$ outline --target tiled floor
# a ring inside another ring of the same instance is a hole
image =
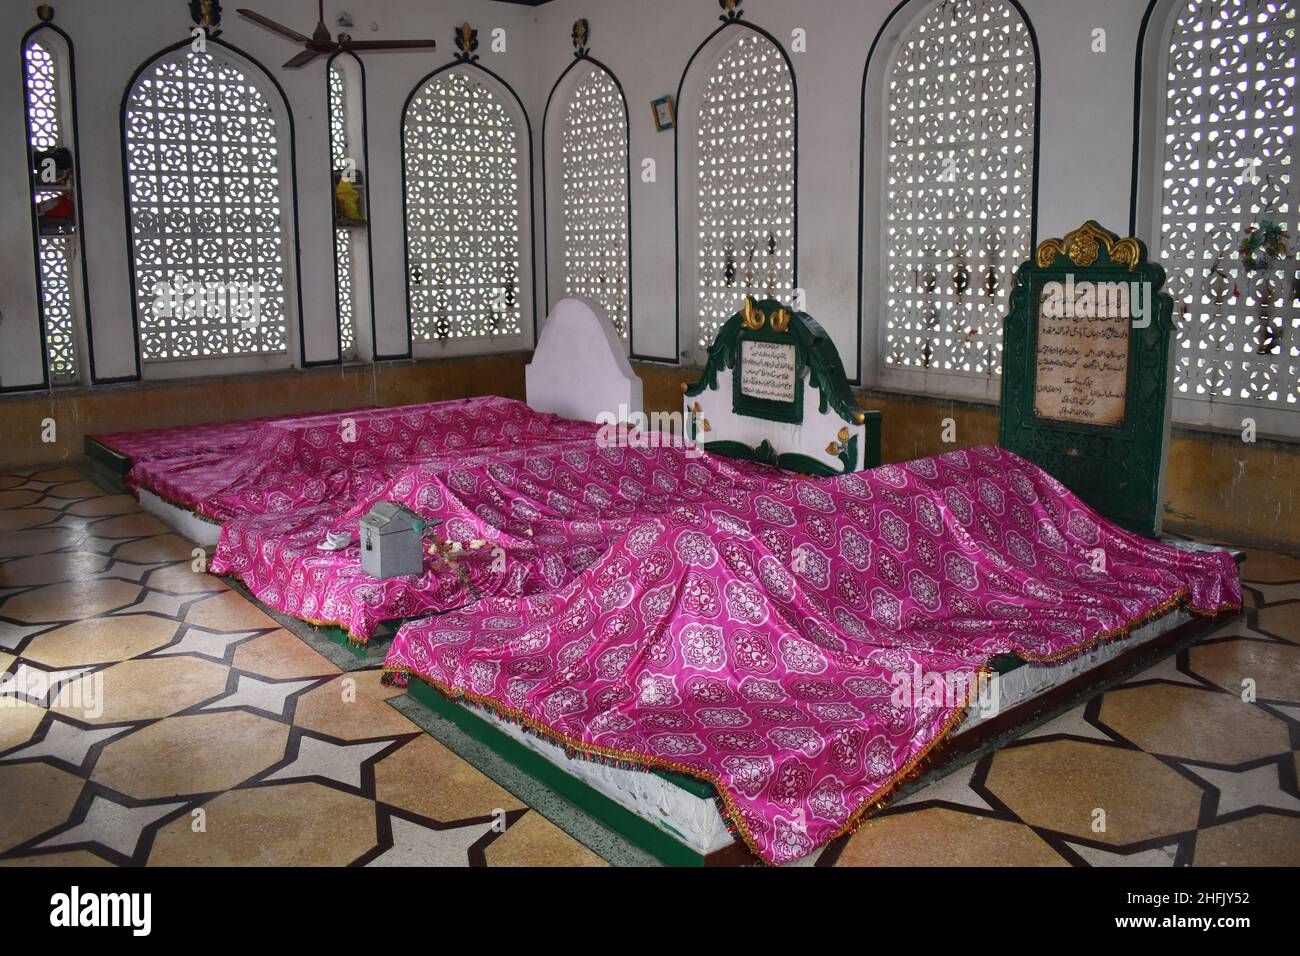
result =
[[[106,495],[71,468],[0,476],[0,837],[0,862],[11,864],[601,864],[600,858],[427,735],[390,706],[376,671],[343,672],[218,579],[193,570],[194,547],[139,510],[128,495]],[[1014,742],[903,799],[822,856],[819,864],[1300,865],[1300,560],[1254,551],[1245,565],[1248,618]],[[1253,681],[1255,702],[1243,702],[1243,681]]]

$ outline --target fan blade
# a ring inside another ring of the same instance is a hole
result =
[[[240,8],[237,13],[297,43],[306,43],[309,38],[281,24],[251,10]]]
[[[362,49],[415,49],[420,48],[431,49],[436,48],[436,40],[424,40],[356,41],[339,44],[345,48],[357,50]]]
[[[304,50],[283,64],[282,67],[288,69],[301,67],[317,58],[320,54],[313,50]]]

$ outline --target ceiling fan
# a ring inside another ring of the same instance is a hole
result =
[[[437,46],[433,39],[354,41],[347,33],[340,33],[337,41],[332,40],[323,19],[323,0],[318,0],[318,22],[312,35],[308,37],[267,17],[247,9],[236,9],[239,14],[291,40],[304,46],[304,50],[283,64],[283,68],[298,68],[321,56],[342,49],[356,52],[386,49],[433,49]]]

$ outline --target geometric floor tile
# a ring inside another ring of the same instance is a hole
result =
[[[1260,629],[1295,642],[1300,640],[1300,605],[1294,604],[1262,608],[1258,611],[1257,618]]]
[[[432,737],[423,734],[375,763],[375,788],[378,801],[427,818],[446,820],[479,818],[490,815],[497,809],[514,810],[524,806],[515,796],[488,778]]]
[[[110,564],[110,558],[93,552],[74,551],[35,555],[11,561],[0,567],[0,587],[22,587],[44,585],[84,577],[98,573]]]
[[[134,657],[164,645],[174,637],[178,626],[175,622],[150,616],[128,617],[115,616],[74,622],[47,632],[34,639],[23,651],[23,657],[53,667],[106,663]]]
[[[838,866],[1065,866],[1067,862],[1027,826],[945,808],[928,808],[869,819],[848,841],[838,861]]]
[[[150,587],[180,594],[192,594],[204,592],[218,592],[227,590],[226,585],[218,578],[207,573],[194,571],[191,562],[182,562],[155,569],[149,576],[147,582]]]
[[[60,512],[52,509],[40,508],[25,508],[21,510],[14,510],[0,511],[0,532],[11,532],[28,529],[60,517]]]
[[[1300,799],[1285,792],[1279,786],[1279,766],[1271,763],[1246,770],[1234,771],[1189,765],[1185,765],[1188,770],[1219,789],[1219,796],[1215,817],[1221,818],[1241,810],[1257,807],[1278,809],[1300,813]]]
[[[491,820],[440,829],[434,829],[394,815],[390,818],[393,846],[366,864],[370,867],[461,867],[469,865],[468,849],[490,832],[497,821]]]
[[[1072,709],[1016,738],[1021,741],[1056,735],[1063,735],[1112,742],[1113,738],[1087,721],[1085,717],[1085,708],[1081,706]],[[1143,674],[1144,679],[1149,675]]]
[[[90,779],[140,800],[229,790],[283,759],[289,726],[241,710],[213,714],[185,715],[166,718],[109,744],[102,751]]]
[[[1208,827],[1197,834],[1193,866],[1241,866],[1246,867],[1275,866],[1300,867],[1300,818],[1261,813],[1237,820]]]
[[[19,746],[30,739],[46,713],[45,709],[20,698],[0,698],[0,752]]]
[[[1273,552],[1260,550],[1248,550],[1241,571],[1243,581],[1252,582],[1268,582],[1273,583],[1300,580],[1300,560]]]
[[[83,728],[56,717],[49,723],[44,738],[0,758],[0,763],[38,758],[55,758],[80,769],[85,763],[89,750],[99,743],[128,732],[131,727],[101,727]]]
[[[1265,604],[1276,604],[1300,599],[1300,582],[1293,582],[1277,584],[1268,584],[1253,582],[1249,586],[1259,593]]]
[[[381,684],[381,671],[357,671],[342,675],[312,690],[298,699],[294,712],[294,724],[317,733],[345,739],[367,738],[412,732],[412,725],[406,717],[385,702],[386,698],[402,693],[401,689]]]
[[[484,853],[488,866],[508,866],[537,867],[541,866],[606,867],[608,863],[537,812],[528,812],[522,817],[509,824],[505,832],[496,837],[485,849]]]
[[[1198,688],[1204,686],[1194,678],[1184,673],[1178,669],[1177,655],[1172,655],[1160,661],[1131,678],[1129,682],[1156,680]]]
[[[1239,695],[1160,684],[1118,689],[1106,694],[1099,713],[1099,721],[1146,751],[1208,763],[1233,765],[1259,759],[1289,750],[1289,738],[1285,724],[1251,704],[1244,703]]]
[[[197,595],[176,595],[155,591],[147,591],[137,603],[131,604],[114,612],[118,615],[135,615],[154,614],[172,618],[177,617],[183,606],[197,599]]]
[[[114,558],[137,563],[144,563],[190,561],[193,557],[192,553],[197,546],[174,534],[166,534],[130,542],[115,549]],[[117,543],[108,539],[103,539],[111,547]]]
[[[131,495],[123,494],[107,495],[76,503],[67,509],[68,514],[85,517],[97,517],[135,513],[138,509],[135,499]]]
[[[991,813],[993,809],[982,796],[972,789],[970,783],[976,769],[976,764],[972,763],[944,776],[938,780],[903,798],[892,802],[890,807],[900,807],[920,803],[940,802],[973,808],[977,810]]]
[[[30,666],[24,661],[9,674],[0,674],[0,700],[11,699],[25,700],[38,706],[47,708],[57,703],[61,695],[72,686],[70,682],[91,668],[85,667],[55,670],[45,670]],[[82,695],[78,694],[75,699],[78,703],[82,702]]]
[[[319,777],[335,781],[346,786],[359,790],[362,785],[362,766],[373,757],[393,745],[392,739],[341,745],[304,734],[300,737],[298,753],[291,763],[266,776],[264,780],[284,780]]]
[[[114,865],[95,854],[82,850],[64,853],[51,853],[29,856],[21,856],[0,860],[0,867],[40,867],[63,868],[98,867],[110,867]]]
[[[188,610],[184,619],[189,623],[217,630],[254,630],[273,629],[279,625],[235,591],[226,592],[202,599]]]
[[[1004,749],[995,753],[985,782],[989,790],[1027,824],[1092,841],[1124,845],[1196,828],[1203,790],[1148,754],[1132,750],[1064,740]],[[1105,824],[1102,833],[1093,830],[1095,824]]]
[[[62,769],[40,763],[0,765],[0,791],[4,796],[4,812],[0,814],[0,853],[27,841],[64,822],[74,807],[84,784],[81,779]]]
[[[202,830],[195,833],[195,821],[188,814],[166,824],[157,833],[149,861],[151,865],[193,865],[198,862],[212,866],[346,866],[376,846],[375,807],[370,800],[315,783],[294,783],[229,791],[202,804]]]
[[[140,593],[140,587],[133,583],[111,579],[81,581],[43,586],[8,599],[3,606],[3,615],[24,623],[52,622],[85,619],[127,605]]]
[[[203,710],[249,707],[277,717],[286,716],[285,711],[288,698],[314,683],[313,679],[273,683],[242,675],[238,675],[236,690],[204,705]]]
[[[12,624],[4,621],[0,621],[0,649],[7,650],[16,650],[23,639],[32,634],[48,629],[49,625],[41,624],[30,626]]]
[[[1236,640],[1193,647],[1190,651],[1190,670],[1232,693],[1239,695],[1243,692],[1243,681],[1253,681],[1255,697],[1300,703],[1300,645],[1252,640]]]
[[[1124,854],[1113,851],[1067,842],[1071,849],[1078,854],[1092,867],[1169,867],[1175,864],[1177,848],[1176,844]]]
[[[278,629],[239,646],[232,660],[233,666],[238,669],[272,679],[288,679],[298,677],[321,676],[336,673],[338,668],[289,631]]]
[[[179,641],[158,651],[154,656],[158,657],[185,654],[196,654],[216,660],[223,660],[230,645],[252,636],[258,632],[215,632],[189,625],[183,638]]]
[[[96,576],[102,578],[118,578],[141,583],[152,569],[152,565],[144,564],[138,564],[120,561],[114,561]]]
[[[96,536],[107,538],[135,538],[168,533],[168,528],[155,518],[149,515],[137,512],[108,518],[95,523],[93,529]]]
[[[93,680],[102,680],[102,715],[80,718],[97,723],[114,723],[165,717],[223,693],[227,683],[228,669],[220,664],[190,657],[148,658],[122,662],[82,678],[71,685],[73,702],[77,700],[77,685]],[[82,692],[81,698],[94,698],[95,694]],[[70,708],[56,705],[55,710],[62,712]]]
[[[137,807],[129,807],[96,793],[82,821],[36,844],[39,848],[69,846],[88,842],[100,845],[126,857],[133,857],[145,829],[163,817],[183,806],[183,802]]]

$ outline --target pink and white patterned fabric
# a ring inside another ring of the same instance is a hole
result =
[[[515,461],[555,454],[574,445],[591,446],[597,426],[535,412],[516,400],[490,398],[387,410],[398,414],[356,416],[352,441],[341,441],[337,423],[267,427],[258,438],[238,481],[204,500],[207,511],[226,518],[212,565],[213,573],[237,575],[260,600],[279,611],[308,621],[342,625],[355,642],[366,643],[380,622],[419,616],[463,606],[475,598],[457,571],[428,557],[422,575],[376,580],[361,570],[358,542],[341,551],[322,551],[317,547],[330,532],[347,531],[357,537],[359,519],[378,501],[397,501],[427,514],[429,497],[450,470],[501,459]],[[485,576],[492,562],[476,556],[464,559],[469,579],[477,593],[525,593],[526,577],[517,563],[511,577]],[[458,541],[484,537],[463,524],[447,521]],[[538,549],[529,541],[520,547]]]
[[[766,861],[777,864],[803,856],[847,829],[909,774],[928,750],[958,723],[967,700],[936,699],[920,693],[900,706],[898,675],[942,675],[949,686],[968,687],[993,657],[1010,652],[1038,663],[1063,660],[1180,604],[1207,615],[1241,604],[1236,565],[1227,553],[1193,554],[1160,545],[1111,525],[1038,467],[996,447],[982,447],[831,478],[808,478],[674,449],[599,448],[578,442],[511,459],[489,456],[442,469],[405,471],[382,491],[427,516],[443,518],[451,535],[487,540],[470,562],[484,562],[498,545],[506,556],[496,573],[474,565],[484,598],[459,610],[402,626],[385,662],[390,680],[416,675],[445,693],[469,699],[590,755],[686,773],[713,782],[739,835]]]

